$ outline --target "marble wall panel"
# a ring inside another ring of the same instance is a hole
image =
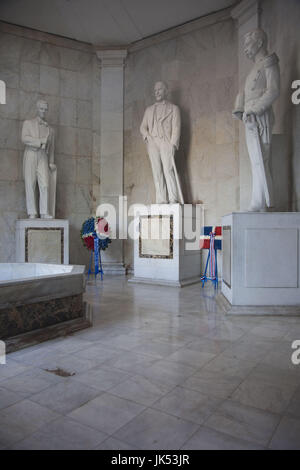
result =
[[[91,158],[88,158],[84,157],[82,158],[77,158],[76,178],[76,182],[79,184],[90,184],[91,180]]]
[[[90,101],[82,100],[77,100],[77,123],[78,127],[87,129],[91,129],[92,127],[92,104]]]
[[[40,88],[40,68],[39,64],[23,61],[25,62],[21,62],[20,73],[20,86],[22,90],[27,91],[34,91],[38,92]]]
[[[1,232],[0,243],[0,260],[5,259],[10,262],[15,262],[15,212],[7,210],[1,207],[0,212],[0,227],[2,228]]]
[[[24,62],[39,63],[43,63],[45,62],[42,62],[41,52],[42,44],[40,41],[27,38],[23,38],[22,42],[21,53],[21,61]],[[53,65],[51,64],[50,64],[46,63],[46,65]]]
[[[0,116],[6,118],[14,119],[18,119],[19,115],[19,95],[18,90],[17,90],[13,88],[8,88],[7,86],[6,91],[6,105],[0,107]]]
[[[20,155],[17,150],[5,149],[0,149],[0,157],[1,165],[0,180],[13,181],[18,180],[19,174],[19,163]]]
[[[40,68],[40,89],[41,93],[44,93],[54,95],[59,95],[60,85],[60,77],[59,70],[58,68],[41,65]]]
[[[87,262],[86,251],[81,245],[80,229],[83,222],[90,215],[93,193],[99,194],[99,177],[92,179],[92,157],[95,158],[95,172],[99,156],[99,119],[100,113],[99,86],[100,76],[99,69],[95,65],[96,56],[91,46],[26,29],[0,22],[0,79],[5,80],[7,87],[7,104],[0,107],[0,262],[14,261],[14,225],[16,219],[26,217],[25,192],[22,170],[23,162],[23,146],[20,139],[23,120],[34,118],[36,111],[36,101],[40,98],[46,99],[49,104],[48,121],[55,130],[55,161],[58,167],[57,208],[56,217],[69,219],[71,236],[70,245],[70,262],[80,264]]]
[[[60,125],[74,127],[76,126],[77,118],[77,111],[76,100],[71,98],[61,98],[60,103],[60,119],[59,121]]]
[[[77,98],[77,73],[69,70],[61,69],[60,72],[60,92],[61,96],[66,97],[73,98]]]
[[[74,183],[76,179],[76,165],[77,159],[63,154],[57,154],[56,156],[57,172],[57,180],[59,184],[69,183],[70,184]]]
[[[92,135],[92,131],[89,129],[80,129],[80,127],[77,131],[77,154],[78,156],[82,156],[91,157],[92,153],[93,139]]]
[[[60,68],[61,64],[63,68],[63,66],[60,59],[61,54],[61,50],[65,50],[53,45],[46,42],[42,43],[41,43],[41,46],[39,58],[39,63],[44,65],[53,67]]]

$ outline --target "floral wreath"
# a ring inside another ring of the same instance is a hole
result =
[[[89,250],[94,251],[95,242],[95,238],[99,239],[98,244],[100,249],[105,250],[111,242],[110,235],[110,230],[109,225],[105,218],[97,216],[95,217],[91,217],[84,222],[81,229],[81,239],[85,247]]]

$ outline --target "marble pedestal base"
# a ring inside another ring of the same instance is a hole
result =
[[[300,213],[233,213],[222,217],[223,244],[222,293],[232,308],[225,308],[228,313],[255,314],[297,314],[300,306],[300,288],[299,283],[300,261],[300,243],[299,239],[300,223]]]
[[[202,221],[202,207],[199,205],[194,207],[193,213],[188,217],[184,217],[183,208],[180,204],[155,204],[143,208],[134,220],[134,232],[139,235],[134,242],[134,276],[128,282],[152,284],[176,287],[182,287],[186,285],[192,284],[200,281],[201,262],[201,253],[199,247],[199,243]],[[196,239],[195,245],[192,245],[191,236],[192,226],[196,231],[196,212],[197,210],[198,223]],[[147,224],[149,224],[148,239],[145,239],[145,232]],[[158,238],[156,230],[159,226],[162,236]],[[169,238],[165,236],[169,234]]]
[[[112,263],[103,261],[102,263],[104,275],[125,275],[126,273],[126,269],[123,263],[113,262]]]
[[[16,262],[44,263],[69,264],[69,221],[62,219],[21,219],[16,221]]]

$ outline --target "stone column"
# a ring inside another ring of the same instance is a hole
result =
[[[127,50],[123,48],[117,49],[97,49],[96,53],[101,63],[101,78],[100,111],[101,115],[100,124],[100,185],[99,204],[111,204],[115,207],[117,216],[116,226],[111,228],[118,234],[118,218],[119,196],[123,196],[123,125],[124,103],[124,65],[127,54]],[[102,260],[103,260],[104,271],[113,274],[125,274],[124,262],[123,241],[117,238],[113,240],[111,245],[103,254]]]
[[[244,0],[231,10],[231,17],[236,21],[236,25],[238,30],[238,78],[239,90],[244,86],[245,80],[252,66],[251,62],[245,55],[243,49],[243,39],[245,34],[250,31],[259,27],[260,27],[260,8],[258,0]],[[242,211],[247,209],[251,196],[251,170],[250,161],[246,145],[244,124],[240,121],[239,124],[239,149],[240,171],[240,210]]]

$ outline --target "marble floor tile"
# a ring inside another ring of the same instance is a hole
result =
[[[63,356],[58,351],[54,350],[48,348],[46,343],[44,349],[41,344],[38,348],[29,351],[25,349],[18,351],[18,356],[14,356],[14,360],[22,364],[32,366],[37,366],[41,365],[44,361],[54,360]]]
[[[284,335],[283,339],[292,343],[295,340],[300,338],[300,325],[298,321],[296,324],[292,326],[288,332]]]
[[[45,390],[31,396],[32,401],[62,414],[66,414],[91,400],[100,394],[99,390],[92,388],[70,379],[66,379],[61,383],[49,387]]]
[[[233,437],[259,444],[265,447],[267,446],[280,420],[280,415],[260,410],[250,407],[228,400],[221,404],[214,412],[205,423],[205,426],[212,428],[220,432],[231,435]]]
[[[176,362],[188,365],[193,367],[199,369],[206,364],[210,363],[217,355],[211,353],[193,350],[186,347],[180,349],[179,350],[170,355],[165,358],[168,361]]]
[[[295,392],[291,399],[289,404],[286,410],[286,412],[289,416],[294,417],[300,419],[300,386]]]
[[[114,434],[114,437],[140,449],[162,449],[166,450],[171,449],[179,449],[187,440],[199,427],[197,424],[169,415],[160,411],[149,408],[135,418],[129,423]]]
[[[102,347],[106,347],[107,346],[111,348],[115,348],[123,350],[127,350],[129,351],[142,344],[144,343],[143,338],[137,336],[121,334],[112,338],[104,338],[100,340],[98,344],[102,346]]]
[[[300,376],[299,369],[288,369],[290,368],[283,369],[277,366],[277,364],[273,364],[271,365],[261,362],[251,371],[251,375],[259,379],[268,381],[269,383],[280,384],[283,382],[288,385],[292,388],[296,389],[300,384]]]
[[[21,373],[29,370],[33,366],[23,364],[16,361],[12,359],[10,354],[9,354],[6,359],[6,364],[2,364],[0,368],[0,383],[4,380],[8,378],[16,376]]]
[[[26,399],[0,411],[0,444],[2,447],[6,447],[10,446],[31,434],[45,424],[59,417],[59,414],[45,407]]]
[[[32,368],[27,371],[17,375],[17,376],[5,379],[1,383],[1,385],[12,392],[16,392],[24,398],[28,397],[45,389],[52,385],[52,384],[61,382],[62,378],[48,372],[40,370],[41,369]]]
[[[224,375],[228,375],[228,376],[245,378],[252,371],[256,364],[256,361],[251,360],[243,360],[233,357],[229,357],[222,354],[213,359],[207,364],[202,369],[206,371],[218,372]],[[201,371],[195,375],[201,375]]]
[[[142,376],[136,375],[110,389],[110,393],[126,399],[131,400],[142,405],[150,406],[159,398],[164,395],[172,389],[174,385],[161,384]]]
[[[185,335],[181,334],[168,334],[164,335],[156,335],[151,338],[154,343],[158,342],[159,343],[165,343],[174,345],[175,347],[178,346],[178,348],[185,346],[189,343],[193,341],[194,337],[192,336]]]
[[[18,350],[10,353],[8,357],[16,361],[20,358],[26,357],[27,355],[31,356],[31,353],[38,352],[43,352],[48,350],[49,351],[50,350],[50,346],[49,346],[52,342],[57,340],[52,340],[50,341],[45,341],[41,343],[36,344],[32,346],[26,347],[23,349]]]
[[[133,348],[132,352],[141,353],[147,355],[149,355],[158,359],[160,359],[165,358],[171,354],[175,351],[179,349],[179,346],[175,346],[171,343],[163,343],[148,341],[149,342],[144,342],[141,344]]]
[[[6,389],[0,385],[0,410],[5,408],[18,402],[24,399],[23,395],[13,392],[10,390]]]
[[[104,365],[109,366],[129,372],[136,374],[142,373],[147,368],[151,366],[156,362],[157,362],[157,358],[139,353],[130,351],[124,353],[119,355],[117,358],[113,358],[108,360],[104,362]]]
[[[241,383],[243,379],[240,377],[227,375],[220,372],[205,370],[203,369],[196,374],[190,377],[185,381],[184,380],[181,384],[182,387],[201,392],[202,393],[216,397],[225,399],[230,397],[232,394],[238,387]]]
[[[189,349],[201,352],[213,354],[218,355],[222,353],[228,349],[232,344],[232,342],[227,340],[214,340],[206,338],[202,338],[200,339],[195,339],[187,344],[186,347]]]
[[[45,358],[44,361],[39,364],[39,367],[43,370],[50,370],[61,369],[72,375],[73,374],[78,374],[86,371],[92,368],[100,366],[103,362],[102,358],[96,356],[92,358],[84,358],[77,356],[74,354],[69,354],[65,355],[60,355],[56,357],[52,358]]]
[[[90,369],[86,372],[75,375],[73,378],[74,381],[77,381],[88,386],[96,389],[100,391],[106,391],[125,381],[132,376],[131,374],[118,369],[109,368],[108,366],[102,366],[108,369],[101,368]]]
[[[223,351],[224,355],[225,356],[243,360],[254,361],[252,362],[257,363],[263,360],[271,349],[272,347],[272,343],[264,341],[257,341],[252,343],[247,341],[242,340],[234,343]]]
[[[201,427],[181,448],[181,450],[260,450],[264,448],[256,444],[238,439],[231,436],[209,428],[205,427]]]
[[[223,400],[223,399],[204,394],[196,391],[183,388],[183,387],[178,386],[155,402],[151,407],[195,423],[202,424],[213,412]]]
[[[278,328],[271,325],[258,325],[249,331],[250,334],[255,335],[262,338],[262,339],[266,338],[267,339],[274,339],[279,340],[283,338],[286,333],[286,327],[282,326]]]
[[[15,450],[91,450],[98,446],[103,440],[107,438],[106,434],[79,423],[67,417],[62,417],[42,427],[28,437],[9,448]]]
[[[284,416],[274,434],[269,446],[270,449],[283,450],[300,450],[300,419]]]
[[[53,341],[48,342],[46,346],[50,349],[53,349],[62,354],[70,354],[74,353],[83,349],[86,349],[93,345],[93,342],[82,339],[79,337],[68,337],[66,338],[62,337],[64,338],[59,338]]]
[[[69,415],[71,418],[93,428],[108,434],[111,434],[126,424],[145,409],[145,407],[131,401],[123,399],[108,393],[103,393],[103,394],[86,404],[72,411]]]
[[[123,442],[113,437],[110,437],[104,441],[98,446],[94,449],[97,450],[138,450],[137,448],[132,445]]]
[[[106,346],[101,345],[97,343],[97,344],[87,348],[88,349],[83,349],[74,353],[74,357],[82,359],[95,360],[97,360],[98,364],[104,363],[106,361],[115,357],[119,357],[119,356],[123,351],[122,350],[109,348]]]
[[[291,342],[278,342],[272,346],[272,347],[262,359],[261,362],[266,365],[271,366],[282,369],[284,371],[294,371],[298,376],[299,372],[299,365],[293,364],[292,359],[292,355],[294,351],[291,347]]]
[[[252,374],[243,381],[232,395],[232,399],[246,405],[258,408],[264,410],[276,413],[283,413],[286,409],[296,389],[296,385],[291,384],[282,380],[281,382],[277,381],[270,381],[259,378]]]
[[[239,339],[245,334],[246,330],[237,326],[229,324],[222,324],[217,326],[213,329],[205,336],[208,338],[218,340],[225,340],[234,341]]]
[[[154,364],[140,372],[140,374],[149,379],[161,384],[170,385],[177,385],[181,383],[196,372],[197,369],[188,365],[170,361],[164,360],[160,360]]]
[[[108,336],[114,337],[121,334],[124,334],[125,332],[123,328],[119,328],[115,324],[115,327],[111,326],[109,327],[105,327],[103,326],[103,322],[99,323],[101,324],[96,325],[94,324],[93,328],[78,332],[73,335],[74,338],[79,338],[89,342],[97,342],[101,340],[102,339],[110,337]],[[129,331],[129,327],[128,329],[125,331]]]

